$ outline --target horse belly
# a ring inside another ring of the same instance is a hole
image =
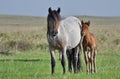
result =
[[[68,30],[67,29],[68,42],[67,46],[68,44],[68,48],[71,48],[69,49],[76,47],[80,42],[81,37],[80,30],[81,32],[79,25],[74,23],[73,25],[69,25],[69,28],[67,28]],[[72,29],[69,29],[70,28]]]
[[[80,42],[80,37],[81,39],[80,34],[79,32],[73,32],[75,33],[72,32],[70,33],[69,34],[69,39],[68,37],[69,41],[68,39],[68,44],[67,44],[69,49],[76,47]]]

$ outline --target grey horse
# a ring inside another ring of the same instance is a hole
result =
[[[49,14],[48,12],[47,23],[47,39],[49,44],[49,48],[51,57],[51,66],[52,70],[51,73],[54,74],[55,64],[55,58],[54,51],[57,49],[59,51],[61,63],[63,68],[63,75],[66,71],[65,65],[66,61],[65,63],[66,55],[66,51],[68,50],[72,50],[74,47],[75,51],[73,52],[74,54],[74,64],[73,62],[74,67],[74,71],[77,72],[77,69],[78,55],[79,52],[78,51],[79,46],[78,45],[80,44],[81,34],[80,35],[81,31],[81,21],[77,18],[72,16],[70,17],[64,18],[66,19],[61,20],[60,12],[60,8],[57,9],[59,10],[52,10],[50,7],[48,10]]]

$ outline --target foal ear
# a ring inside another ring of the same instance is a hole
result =
[[[57,11],[59,14],[61,10],[60,9],[59,7]]]
[[[90,26],[90,21],[88,21],[88,26]]]
[[[49,7],[48,12],[51,13],[52,11],[51,7]]]
[[[82,19],[81,22],[82,26],[84,23],[84,21]]]

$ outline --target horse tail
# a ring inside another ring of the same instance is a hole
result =
[[[79,24],[79,27],[80,27],[80,36],[81,38],[80,38],[80,43],[79,43],[80,49],[82,50],[82,41],[83,41],[82,36],[81,36],[82,24],[81,21],[79,20],[78,24]],[[83,52],[81,51],[81,52]]]
[[[81,31],[82,28],[82,24],[80,19],[78,23]]]

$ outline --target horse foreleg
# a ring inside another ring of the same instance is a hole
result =
[[[51,67],[52,69],[51,74],[54,74],[55,64],[55,59],[54,50],[50,48],[51,61]]]
[[[62,51],[62,58],[61,62],[63,69],[63,73],[64,75],[66,71],[65,67],[66,63],[65,62],[66,53],[66,49],[65,47]]]

